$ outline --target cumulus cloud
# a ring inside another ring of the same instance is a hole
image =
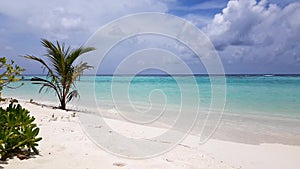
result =
[[[126,0],[122,1],[112,0],[101,0],[103,1],[93,0],[84,1],[78,0],[66,0],[62,1],[58,0],[48,1],[40,0],[42,1],[29,0],[20,4],[23,2],[2,1],[0,4],[0,14],[13,18],[20,21],[19,27],[25,27],[27,32],[30,30],[34,33],[53,39],[59,39],[64,40],[77,35],[82,37],[82,34],[91,34],[104,24],[125,15],[140,12],[167,12],[167,1],[143,0]]]
[[[186,14],[188,15],[184,16],[184,18],[192,23],[198,27],[202,27],[207,25],[211,23],[212,18],[210,17],[203,16],[195,14]]]
[[[300,37],[300,3],[296,2],[288,4],[287,6],[281,7],[273,3],[269,3],[265,0],[258,1],[254,0],[230,0],[227,5],[227,7],[223,9],[221,13],[215,15],[212,23],[203,28],[203,31],[209,36],[216,48],[225,59],[229,63],[247,61],[262,61],[266,64],[274,61],[285,64],[285,66],[299,64],[300,45],[299,41]]]

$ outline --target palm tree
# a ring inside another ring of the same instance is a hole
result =
[[[23,56],[26,58],[37,61],[43,65],[44,69],[48,71],[46,78],[35,77],[30,80],[33,81],[33,84],[38,84],[42,85],[39,91],[40,93],[44,89],[50,89],[54,90],[60,102],[60,108],[64,110],[66,109],[66,104],[74,98],[80,96],[75,86],[75,81],[79,79],[80,75],[82,75],[84,70],[94,68],[85,62],[81,62],[74,66],[73,64],[76,59],[81,55],[88,52],[95,50],[95,48],[89,47],[81,47],[73,49],[72,50],[70,46],[66,47],[64,43],[61,44],[56,40],[56,45],[46,39],[42,39],[41,42],[43,46],[47,49],[47,53],[45,55],[49,60],[51,64],[49,66],[43,59],[30,55]]]

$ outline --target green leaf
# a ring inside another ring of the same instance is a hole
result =
[[[20,105],[16,105],[12,103],[5,109],[0,108],[0,150],[1,160],[4,160],[11,155],[18,153],[23,150],[27,150],[30,151],[31,149],[37,154],[38,152],[35,146],[38,146],[37,142],[43,138],[37,136],[39,132],[39,129],[35,123],[33,123],[35,118],[29,115],[29,111],[25,109]]]

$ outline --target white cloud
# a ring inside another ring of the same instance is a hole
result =
[[[258,2],[255,0],[230,0],[227,5],[227,7],[222,10],[222,13],[216,14],[211,24],[207,25],[203,29],[211,39],[222,56],[227,59],[228,62],[241,62],[241,59],[250,61],[254,59],[261,59],[261,61],[271,62],[274,61],[282,63],[291,64],[298,62],[300,51],[300,45],[299,41],[300,37],[300,3],[292,3],[284,7],[280,7],[275,4],[271,4],[264,0]]]
[[[167,12],[167,1],[145,0],[125,0],[121,1],[113,0],[90,0],[86,1],[76,0],[66,0],[62,1],[58,0],[48,1],[43,1],[29,0],[25,2],[13,1],[0,1],[0,14],[13,18],[19,21],[19,27],[28,33],[30,31],[41,36],[52,39],[67,39],[71,37],[82,36],[82,34],[89,35],[95,31],[104,24],[112,20],[122,16],[139,12]],[[85,37],[84,41],[88,37]]]
[[[204,16],[202,16],[194,14],[186,14],[188,15],[184,16],[184,18],[192,23],[197,26],[200,27],[206,26],[206,25],[211,23],[212,19],[212,18]]]

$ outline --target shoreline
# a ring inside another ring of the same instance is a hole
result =
[[[14,168],[40,168],[44,169],[57,168],[118,168],[122,166],[129,168],[142,168],[146,169],[155,168],[219,168],[223,169],[228,168],[247,168],[251,169],[278,168],[297,168],[298,160],[300,157],[300,146],[295,146],[279,144],[272,144],[266,143],[258,145],[247,144],[211,139],[204,144],[199,145],[199,138],[194,135],[188,135],[184,141],[168,152],[148,159],[136,160],[114,156],[101,149],[90,140],[81,127],[78,116],[72,117],[73,111],[63,111],[59,109],[53,109],[36,105],[22,101],[18,101],[22,106],[30,111],[31,114],[36,118],[35,122],[40,128],[40,136],[44,138],[39,144],[38,148],[41,154],[30,159],[22,161],[16,158],[8,160],[7,164],[0,163],[0,167],[7,169]],[[132,127],[125,122],[117,120],[107,119],[118,126],[127,126],[121,129],[124,133],[131,131]],[[153,127],[153,129],[144,127],[145,131],[152,133],[154,129],[159,131],[162,129]],[[103,131],[108,133],[110,131]],[[1,106],[5,106],[3,103]],[[54,113],[54,119],[52,116]]]
[[[217,128],[218,128],[214,133],[212,138],[218,140],[234,142],[239,143],[244,143],[254,145],[258,145],[267,143],[274,144],[292,145],[300,146],[300,119],[296,118],[287,117],[281,116],[268,116],[264,114],[260,115],[256,114],[246,114],[232,113],[224,112],[221,118],[221,120]],[[200,135],[203,125],[209,129],[214,128],[210,125],[217,122],[210,120],[204,125],[204,120],[207,114],[206,112],[200,112],[198,119],[195,124],[195,125],[189,134],[194,135]],[[115,108],[101,108],[99,111],[102,113],[96,113],[105,118],[112,119],[116,119],[125,122],[127,120],[120,116]],[[148,125],[149,126],[166,129],[170,128],[172,122],[168,119],[162,119],[159,121]],[[69,107],[71,111],[80,112],[90,114],[95,114],[95,110],[84,107],[79,107],[70,103]],[[57,103],[50,101],[44,102],[42,99],[42,102],[33,101],[33,104],[44,107],[47,107],[55,110]],[[21,102],[30,103],[30,101],[28,100],[16,98]]]

